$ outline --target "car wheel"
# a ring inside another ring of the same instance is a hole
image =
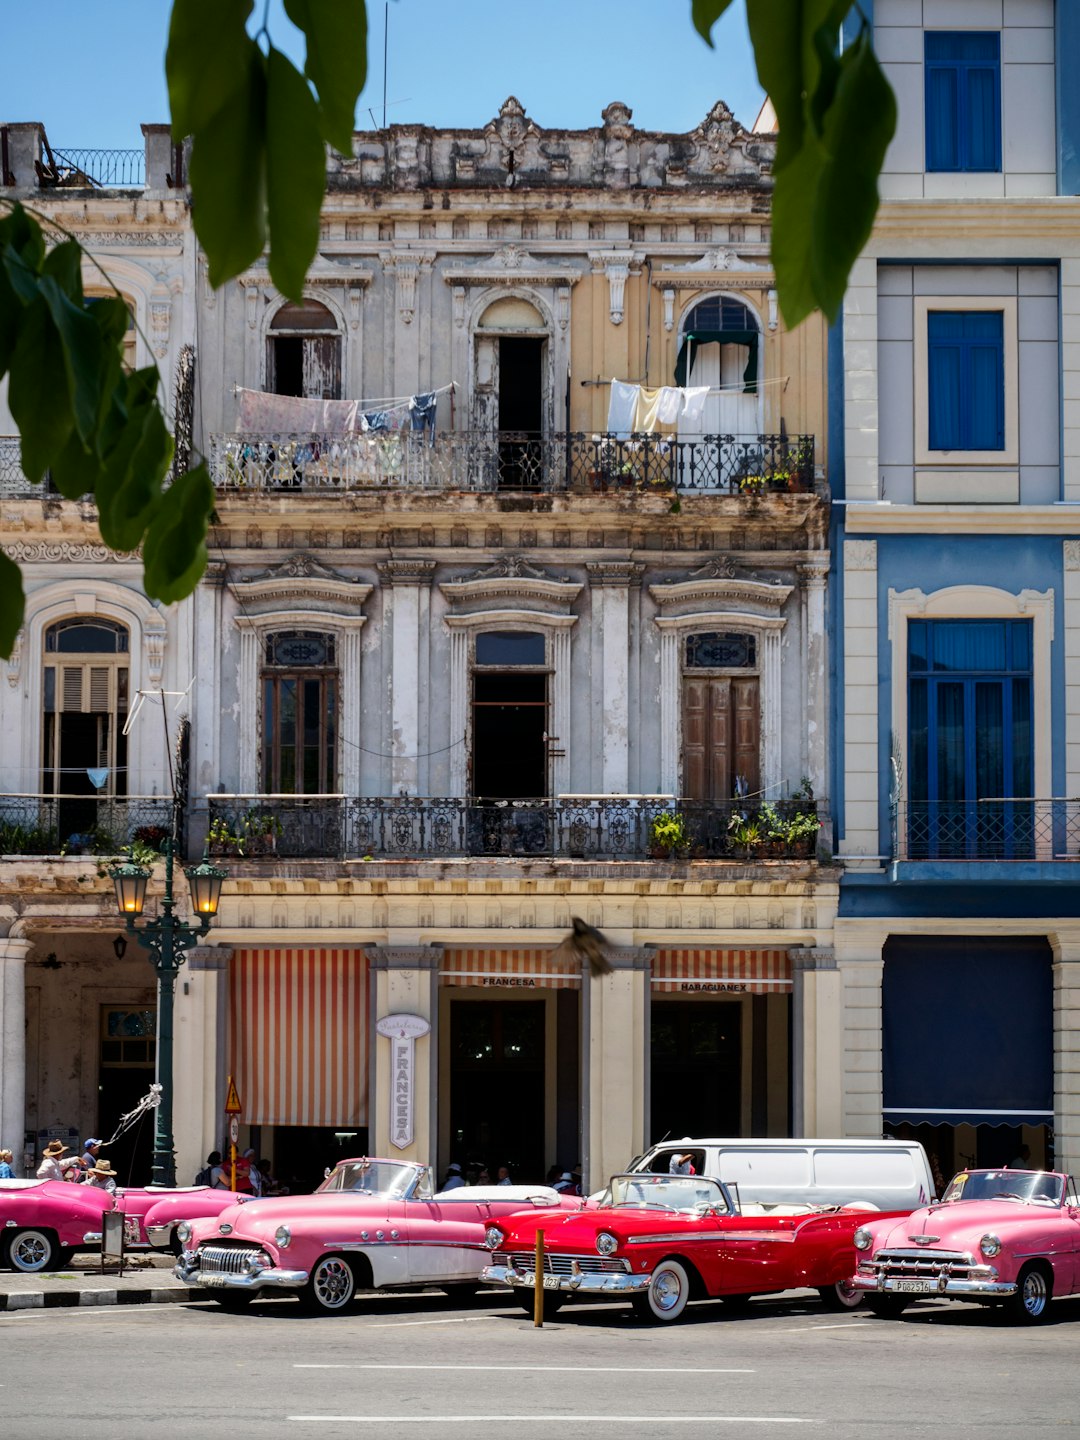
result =
[[[219,1306],[224,1310],[235,1313],[245,1311],[254,1299],[254,1292],[245,1290],[237,1290],[224,1289],[212,1291],[212,1297]]]
[[[898,1319],[908,1307],[910,1302],[905,1296],[890,1294],[869,1294],[865,1295],[865,1307],[878,1318],[887,1319]]]
[[[1021,1271],[1017,1283],[1017,1292],[1006,1300],[1004,1308],[1007,1318],[1014,1323],[1035,1324],[1043,1322],[1047,1317],[1053,1292],[1053,1281],[1041,1265],[1030,1264]]]
[[[8,1265],[14,1270],[26,1273],[35,1273],[54,1268],[59,1257],[59,1248],[50,1232],[36,1229],[16,1230],[10,1237],[8,1245]]]
[[[545,1291],[543,1301],[543,1317],[545,1321],[553,1319],[563,1304],[566,1297],[560,1292]],[[533,1317],[535,1313],[534,1291],[530,1290],[518,1290],[517,1295],[519,1304],[529,1317]]]
[[[321,1314],[335,1314],[343,1312],[355,1296],[356,1286],[354,1273],[348,1261],[340,1256],[329,1255],[320,1259],[313,1269],[301,1294],[302,1303],[309,1312]]]
[[[833,1286],[818,1287],[818,1293],[825,1308],[831,1311],[849,1311],[858,1308],[862,1305],[865,1292],[855,1288],[850,1278],[836,1282]]]
[[[652,1274],[648,1288],[642,1295],[635,1297],[635,1309],[642,1318],[668,1323],[677,1320],[685,1309],[690,1294],[690,1278],[684,1266],[676,1260],[665,1260],[658,1265]]]

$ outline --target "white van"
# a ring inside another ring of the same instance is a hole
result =
[[[918,1142],[890,1139],[725,1139],[685,1137],[679,1140],[665,1139],[632,1164],[631,1170],[666,1174],[687,1155],[695,1173],[726,1182],[744,1213],[792,1213],[817,1206],[852,1205],[886,1211],[910,1211],[935,1199],[935,1187],[926,1154]]]

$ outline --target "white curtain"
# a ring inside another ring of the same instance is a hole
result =
[[[743,436],[756,436],[759,431],[759,396],[742,393],[744,371],[749,359],[749,351],[747,346],[707,344],[694,349],[693,368],[685,384],[695,386],[708,386],[714,390],[724,387],[723,393],[710,395],[706,402],[701,433]],[[691,439],[697,437],[683,430],[680,425],[680,438]]]

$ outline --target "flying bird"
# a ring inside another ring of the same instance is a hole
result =
[[[608,941],[601,931],[589,925],[578,917],[572,917],[572,931],[552,952],[552,959],[556,962],[579,964],[582,959],[587,959],[592,974],[597,976],[612,972],[613,967],[608,956]]]

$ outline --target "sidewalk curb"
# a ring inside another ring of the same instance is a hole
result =
[[[134,1305],[145,1304],[176,1303],[194,1298],[187,1288],[179,1289],[170,1287],[162,1288],[72,1290],[60,1291],[29,1291],[0,1294],[0,1312],[28,1309]]]

